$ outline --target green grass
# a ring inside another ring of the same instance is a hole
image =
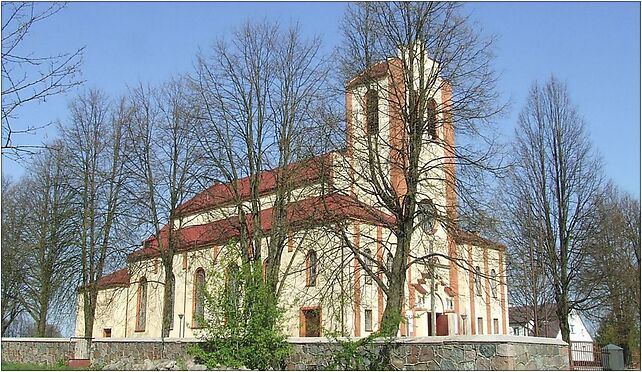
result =
[[[1,362],[1,370],[17,370],[15,371],[24,370],[77,370],[68,366],[63,362],[58,362],[53,365],[47,365],[28,363],[23,363]]]

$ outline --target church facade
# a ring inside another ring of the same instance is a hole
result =
[[[339,331],[354,337],[366,336],[378,330],[385,306],[386,296],[345,243],[345,238],[371,261],[365,260],[383,283],[387,280],[377,268],[387,265],[396,240],[387,223],[391,217],[378,204],[376,193],[358,173],[373,159],[367,149],[375,141],[382,141],[375,154],[389,163],[382,177],[403,196],[403,170],[395,160],[394,144],[400,141],[404,131],[389,94],[397,88],[394,76],[401,63],[400,58],[391,58],[373,65],[367,80],[358,76],[347,84],[346,95],[347,126],[346,149],[321,155],[292,165],[291,200],[288,206],[288,238],[281,259],[279,304],[285,309],[284,329],[289,336],[316,337]],[[433,220],[429,226],[416,229],[413,234],[404,292],[403,321],[399,330],[399,336],[508,334],[508,293],[505,278],[505,246]],[[203,297],[198,289],[207,283],[212,272],[224,272],[221,258],[227,245],[240,235],[233,221],[238,221],[228,184],[215,184],[180,206],[172,223],[181,238],[173,259],[172,318],[170,337],[199,337],[203,330],[198,319],[205,315]],[[156,239],[150,236],[141,248],[128,256],[127,267],[100,278],[93,337],[150,338],[161,336],[164,273]],[[420,161],[429,162],[436,158],[452,157],[454,149],[454,131],[448,112],[452,95],[449,82],[439,81],[437,90],[432,94],[434,107],[442,107],[433,132]],[[456,211],[453,162],[444,162],[430,170],[436,174],[420,186],[422,195],[427,195],[433,209],[445,215]],[[269,217],[274,199],[276,170],[261,173],[260,190],[264,232],[272,229]],[[76,335],[83,336],[82,292],[78,298]],[[239,193],[249,198],[249,178],[238,180]],[[336,232],[339,221],[344,229],[343,235]],[[167,225],[161,233],[161,239],[166,239]],[[375,79],[378,89],[371,88]]]

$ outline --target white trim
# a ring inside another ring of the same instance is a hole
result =
[[[551,338],[524,336],[492,335],[456,335],[452,336],[411,337],[397,337],[392,342],[403,344],[431,344],[454,343],[464,343],[469,344],[474,343],[499,343],[542,344],[567,346],[567,343],[561,340]],[[287,342],[294,344],[330,343],[334,340],[323,337],[288,337]],[[353,338],[339,337],[338,340],[357,340],[365,337],[355,337]],[[385,339],[378,339],[376,340],[385,341]]]
[[[403,344],[408,343],[412,344],[419,343],[429,344],[450,343],[521,343],[540,344],[559,345],[566,346],[567,342],[557,339],[541,337],[498,335],[455,335],[453,336],[411,337],[399,337],[394,339],[393,342]],[[97,342],[114,343],[122,342],[133,343],[158,343],[162,342],[171,343],[191,343],[204,342],[203,339],[191,337],[193,338],[101,338],[92,340],[93,343]],[[75,342],[79,338],[2,338],[1,342],[65,342],[63,343]],[[287,342],[294,344],[325,343],[333,343],[334,340],[325,337],[288,337]],[[338,340],[356,340],[364,337],[347,338],[339,336]]]

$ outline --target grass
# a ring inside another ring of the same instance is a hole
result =
[[[16,371],[35,370],[78,370],[68,366],[63,362],[58,362],[53,365],[48,365],[28,363],[20,363],[6,362],[2,362],[0,366],[2,370],[12,370]]]

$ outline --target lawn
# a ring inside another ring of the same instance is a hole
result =
[[[23,363],[1,362],[1,370],[77,370],[68,366],[63,362],[59,362],[53,365],[47,365],[27,363]]]

